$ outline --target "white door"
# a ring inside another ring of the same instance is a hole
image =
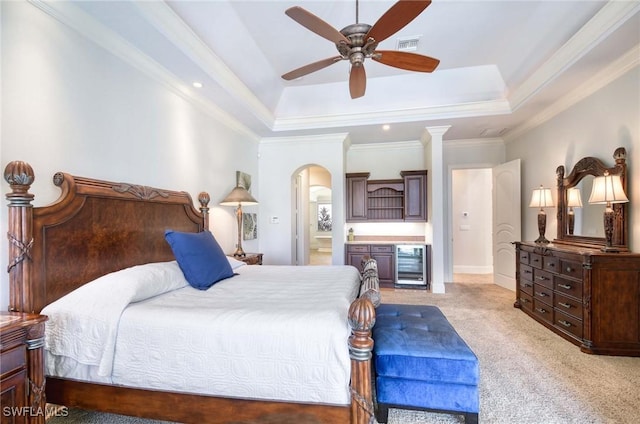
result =
[[[493,254],[494,282],[503,287],[515,291],[515,249],[512,242],[521,240],[521,201],[520,178],[520,160],[519,159],[493,167],[493,193],[492,197],[493,205]]]

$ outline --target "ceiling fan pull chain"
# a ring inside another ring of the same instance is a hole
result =
[[[358,23],[359,23],[359,2],[360,1],[356,0],[356,17],[355,22]]]

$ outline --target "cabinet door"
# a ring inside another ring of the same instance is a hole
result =
[[[394,256],[393,253],[375,253],[371,252],[371,257],[377,261],[377,265],[379,277],[380,285],[383,287],[393,287],[395,282]]]
[[[367,173],[361,173],[357,174],[347,174],[346,179],[346,222],[359,221],[365,221],[367,218],[367,181],[369,174]]]
[[[402,171],[402,175],[404,179],[404,193],[405,197],[404,202],[404,221],[427,221],[427,208],[426,197],[427,199],[426,183],[427,171]]]
[[[3,409],[0,413],[0,423],[4,424],[12,423],[10,424],[26,423],[27,414],[25,409],[27,405],[26,398],[26,383],[27,379],[26,370],[24,369],[17,373],[0,381],[0,403]]]

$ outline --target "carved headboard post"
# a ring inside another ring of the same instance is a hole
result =
[[[20,161],[12,161],[5,167],[4,178],[9,184],[12,192],[5,195],[8,202],[8,231],[7,235],[9,242],[8,254],[9,258],[7,269],[9,274],[10,294],[10,303],[8,307],[9,311],[33,312],[32,304],[30,306],[31,274],[32,261],[31,252],[33,244],[33,228],[32,224],[34,195],[29,193],[29,189],[35,178],[34,171],[28,163]]]
[[[208,205],[210,201],[210,197],[208,193],[202,192],[198,194],[198,199],[201,206],[200,210],[203,216],[204,226],[203,230],[209,230],[209,209]]]

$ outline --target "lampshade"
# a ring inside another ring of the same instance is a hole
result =
[[[551,189],[540,186],[540,188],[534,189],[532,195],[529,207],[543,208],[546,207],[554,207],[551,191]]]
[[[578,188],[569,188],[567,191],[567,206],[570,207],[582,207],[581,194],[580,189]]]
[[[250,205],[254,205],[258,204],[257,200],[253,198],[251,194],[244,188],[237,185],[226,197],[220,204],[224,206],[231,206],[244,205],[242,206]]]
[[[589,199],[589,203],[596,204],[619,203],[624,203],[629,201],[622,186],[620,175],[610,175],[606,170],[604,175],[595,178],[593,182],[592,191]]]

